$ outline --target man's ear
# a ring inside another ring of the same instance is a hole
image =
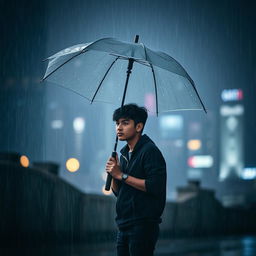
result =
[[[141,122],[137,124],[136,127],[136,132],[141,132],[144,126],[142,122]]]

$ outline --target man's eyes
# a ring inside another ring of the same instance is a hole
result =
[[[121,123],[121,124],[126,125],[130,124],[129,123],[129,121],[124,121],[122,122]],[[117,127],[120,123],[116,123]]]

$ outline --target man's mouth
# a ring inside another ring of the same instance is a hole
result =
[[[125,134],[121,133],[117,133],[118,136],[123,136]]]

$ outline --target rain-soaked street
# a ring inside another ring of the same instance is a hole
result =
[[[232,237],[208,238],[180,239],[162,240],[160,239],[156,247],[155,256],[166,256],[170,255],[185,256],[256,256],[256,236],[234,236]],[[71,245],[73,246],[62,245],[51,247],[46,245],[41,247],[14,249],[16,248],[1,249],[0,252],[2,256],[13,255],[38,255],[61,256],[115,256],[115,243],[93,243],[88,245]]]

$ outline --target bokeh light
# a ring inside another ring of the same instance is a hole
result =
[[[83,117],[78,117],[74,119],[73,123],[73,127],[75,131],[77,134],[81,134],[84,130],[85,126],[85,121]]]
[[[30,162],[29,161],[28,157],[24,155],[23,154],[20,158],[20,164],[24,167],[29,167]]]
[[[80,169],[80,164],[78,160],[75,158],[71,158],[67,160],[66,163],[66,167],[69,172],[74,172],[78,171],[79,167]]]
[[[189,150],[194,151],[199,150],[201,147],[201,141],[199,140],[189,140],[187,144],[187,146]]]

